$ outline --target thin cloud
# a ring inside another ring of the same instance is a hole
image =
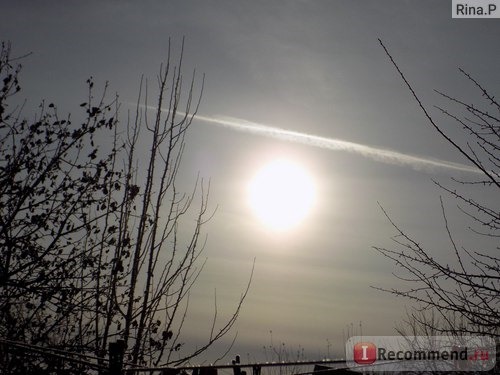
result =
[[[229,129],[250,134],[272,138],[276,139],[334,151],[341,151],[348,152],[362,156],[378,162],[395,165],[412,167],[414,170],[430,172],[434,173],[437,169],[441,169],[471,173],[483,173],[478,168],[459,163],[439,159],[407,154],[392,150],[380,148],[338,139],[318,136],[305,133],[292,131],[280,128],[248,121],[247,120],[224,116],[212,117],[200,115],[196,114],[195,119]],[[147,105],[146,107],[150,109],[157,109],[153,106]],[[162,108],[162,111],[169,111]],[[178,111],[179,114],[183,113]]]
[[[434,171],[437,169],[444,169],[472,173],[482,173],[479,169],[469,166],[444,160],[412,155],[406,154],[392,150],[384,149],[338,139],[322,137],[251,122],[241,119],[226,117],[212,117],[196,115],[195,118],[202,121],[230,129],[250,134],[262,136],[306,145],[336,151],[344,151],[359,155],[380,162],[397,165],[408,166],[416,170]]]

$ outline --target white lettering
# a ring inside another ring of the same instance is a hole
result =
[[[363,357],[362,355],[362,360],[368,360],[367,354],[367,350],[368,346],[364,345],[362,347],[362,351]]]

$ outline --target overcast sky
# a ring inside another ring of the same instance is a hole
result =
[[[192,184],[198,172],[211,180],[211,203],[218,208],[215,218],[206,226],[208,264],[192,297],[192,311],[186,339],[195,342],[208,333],[215,288],[222,315],[234,306],[247,281],[254,257],[257,263],[251,290],[236,328],[238,338],[232,353],[262,359],[262,347],[269,344],[272,329],[274,343],[283,341],[291,348],[304,347],[310,360],[327,354],[327,341],[332,344],[331,352],[341,351],[347,326],[362,324],[363,334],[391,335],[404,314],[407,302],[373,290],[370,286],[398,287],[393,265],[376,253],[371,246],[390,246],[394,231],[379,208],[378,201],[391,215],[395,221],[444,259],[450,254],[438,200],[442,194],[459,240],[472,241],[464,218],[457,213],[455,202],[438,189],[431,179],[449,183],[451,177],[470,177],[467,161],[438,136],[428,123],[395,71],[376,38],[382,39],[433,115],[432,104],[444,104],[432,89],[440,89],[465,99],[481,98],[457,70],[461,66],[494,93],[500,91],[498,68],[500,64],[500,19],[451,19],[451,1],[421,1],[296,0],[292,1],[3,1],[0,7],[0,39],[12,41],[14,54],[33,53],[23,62],[22,89],[33,109],[43,99],[57,103],[61,112],[77,111],[79,103],[85,98],[85,80],[91,75],[100,87],[108,80],[112,91],[119,92],[124,109],[135,100],[142,73],[154,83],[160,63],[165,60],[169,36],[176,51],[185,35],[185,72],[205,73],[205,88],[198,118],[190,129],[182,176],[185,186]],[[302,166],[314,181],[317,201],[305,219],[292,230],[276,232],[259,221],[248,204],[247,189],[257,171],[275,158],[291,159]],[[463,140],[460,129],[444,118],[441,123],[453,135]],[[214,357],[224,348],[220,345],[212,351]],[[394,151],[389,158],[381,150]]]

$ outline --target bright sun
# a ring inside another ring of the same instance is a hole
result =
[[[296,226],[306,217],[314,203],[315,197],[315,190],[313,181],[306,171],[296,164],[284,159],[280,159],[272,162],[261,169],[254,177],[249,186],[249,202],[252,209],[258,218],[267,226],[275,230],[286,230]]]

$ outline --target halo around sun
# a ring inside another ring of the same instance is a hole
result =
[[[271,162],[258,171],[251,181],[248,187],[249,204],[254,213],[261,222],[267,227],[274,230],[287,230],[297,226],[302,222],[310,211],[315,201],[315,187],[312,179],[306,171],[298,165],[286,159],[279,159]]]

